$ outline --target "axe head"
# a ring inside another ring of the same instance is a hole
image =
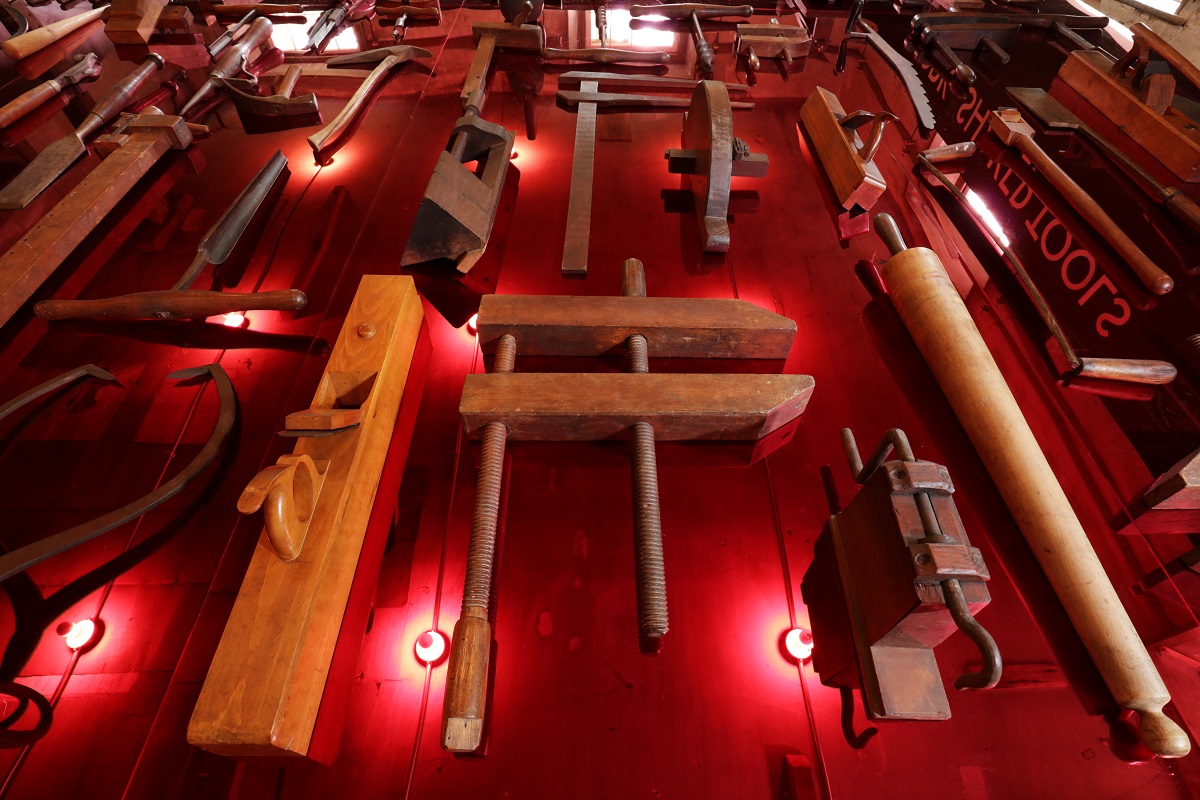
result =
[[[331,58],[326,62],[327,66],[341,68],[353,68],[379,63],[390,56],[396,58],[403,62],[419,57],[424,58],[432,58],[432,52],[417,47],[402,45],[395,45],[357,53],[348,54]]]

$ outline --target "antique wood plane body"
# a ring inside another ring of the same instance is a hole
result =
[[[669,149],[665,155],[670,173],[689,175],[700,230],[702,247],[705,252],[727,252],[730,246],[730,235],[728,219],[731,177],[764,177],[768,171],[768,157],[764,154],[752,154],[741,139],[734,137],[732,111],[728,92],[724,84],[718,81],[701,81],[696,85],[683,127],[682,138],[683,149]]]
[[[641,262],[630,258],[625,264],[621,298],[486,296],[479,311],[479,340],[483,351],[496,354],[492,373],[467,376],[460,407],[465,430],[483,444],[461,616],[454,629],[442,725],[442,746],[458,753],[477,750],[482,743],[492,631],[488,616],[506,440],[593,441],[632,437],[639,637],[644,650],[657,651],[669,629],[655,450],[655,440],[756,440],[798,419],[815,385],[810,376],[766,374],[649,374],[649,357],[785,359],[797,330],[791,320],[738,300],[647,298]],[[594,357],[621,351],[628,353],[627,373],[514,373],[518,348],[523,355]]]
[[[954,487],[944,466],[916,459],[902,430],[892,429],[864,468],[849,428],[842,433],[851,471],[862,488],[846,508],[831,517],[817,544],[815,558],[802,583],[802,592],[812,614],[815,665],[825,685],[862,687],[871,716],[882,719],[936,720],[950,718],[950,709],[933,649],[959,628],[978,644],[983,658],[984,672],[964,675],[955,683],[960,689],[993,687],[1001,675],[1001,657],[993,639],[972,616],[989,603],[988,572],[979,550],[971,546],[951,496]],[[895,446],[899,459],[883,461]]]
[[[362,279],[310,408],[287,416],[284,435],[297,437],[295,450],[252,479],[237,506],[245,514],[262,508],[266,523],[188,727],[188,742],[206,750],[228,756],[303,756],[326,764],[332,760],[340,734],[339,693],[348,686],[374,588],[396,492],[423,386],[428,344],[424,333],[422,304],[411,277],[367,275]]]
[[[807,134],[815,149],[815,159],[825,173],[833,189],[837,202],[848,212],[859,213],[870,209],[886,190],[886,183],[873,158],[882,140],[882,135],[888,123],[896,118],[888,112],[875,115],[863,111],[847,114],[835,94],[818,86],[801,107],[800,125]],[[856,130],[866,123],[872,123],[865,145]]]

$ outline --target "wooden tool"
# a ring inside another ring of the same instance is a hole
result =
[[[665,155],[670,173],[689,175],[701,236],[701,244],[704,252],[726,252],[729,248],[728,205],[732,177],[764,177],[769,167],[766,154],[752,154],[742,140],[733,136],[731,107],[728,93],[722,83],[715,81],[700,81],[695,88],[683,128],[682,139],[683,149],[669,149]]]
[[[779,59],[789,66],[797,59],[806,58],[810,50],[811,41],[803,19],[799,14],[794,14],[795,25],[782,25],[774,17],[767,25],[751,24],[738,24],[735,42],[735,53],[747,58],[752,70],[758,71],[762,58]]]
[[[344,135],[365,106],[367,99],[378,85],[384,81],[396,68],[414,58],[431,58],[433,54],[424,49],[401,45],[397,45],[335,57],[326,62],[327,66],[337,68],[360,68],[366,64],[374,64],[374,67],[335,118],[318,132],[307,138],[317,164],[328,163],[327,149],[330,143]]]
[[[102,6],[27,32],[21,35],[10,38],[0,44],[0,50],[14,60],[22,59],[58,41],[74,31],[95,20],[101,19],[108,10],[108,6]]]
[[[0,108],[0,128],[8,127],[69,87],[96,80],[101,72],[101,63],[95,52],[86,55],[80,54],[75,57],[75,64],[55,78],[39,84]]]
[[[392,39],[397,43],[403,41],[410,23],[416,19],[434,24],[440,24],[442,18],[440,6],[413,6],[404,4],[396,5],[382,5],[376,2],[375,11],[382,27],[392,26]]]
[[[673,19],[681,19],[690,21],[697,62],[703,71],[711,73],[713,69],[715,51],[704,35],[700,19],[713,19],[727,17],[750,17],[753,13],[753,7],[748,5],[734,6],[689,3],[646,6],[634,5],[629,8],[632,17],[657,16]]]
[[[933,131],[936,127],[936,120],[922,81],[910,59],[897,51],[880,36],[878,32],[862,21],[861,16],[866,0],[853,0],[845,27],[845,32],[835,64],[835,74],[841,74],[845,69],[849,43],[856,41],[865,41],[885,59],[900,78],[912,103],[919,126],[925,131]]]
[[[1173,107],[1168,107],[1163,115],[1144,103],[1140,95],[1121,74],[1111,74],[1117,65],[1100,53],[1077,51],[1069,55],[1058,73],[1058,78],[1070,91],[1064,94],[1056,81],[1050,90],[1078,115],[1087,118],[1094,116],[1113,126],[1112,136],[1126,136],[1134,146],[1181,182],[1200,182],[1200,130],[1192,119]],[[1098,130],[1107,131],[1104,124],[1093,121]]]
[[[1177,463],[1157,480],[1143,495],[1143,501],[1149,508],[1174,510],[1183,509],[1200,509],[1200,450],[1197,450]]]
[[[85,318],[116,320],[203,318],[224,314],[254,310],[298,311],[305,307],[307,299],[303,292],[295,289],[264,292],[235,293],[190,290],[206,264],[220,265],[226,261],[266,199],[282,179],[286,182],[287,160],[279,150],[212,226],[201,241],[191,265],[169,290],[142,292],[104,299],[46,300],[35,305],[34,314],[41,319],[54,320]]]
[[[234,79],[250,79],[247,85],[255,85],[258,77],[247,70],[250,54],[256,49],[269,43],[274,27],[270,20],[261,17],[254,20],[247,31],[237,42],[226,47],[214,61],[207,80],[192,96],[179,112],[180,116],[186,117],[216,90],[225,86]]]
[[[245,514],[263,508],[266,528],[255,550],[188,726],[187,742],[211,752],[233,757],[286,756],[332,761],[328,732],[322,735],[320,713],[329,686],[346,686],[346,668],[352,673],[355,661],[337,660],[339,633],[349,638],[356,656],[366,620],[365,613],[351,619],[352,587],[365,581],[367,599],[372,595],[384,542],[366,538],[371,517],[387,458],[404,463],[425,376],[416,356],[423,329],[422,304],[411,277],[366,275],[360,283],[309,410],[287,417],[287,430],[299,434],[294,451],[252,479],[237,506]],[[351,410],[355,425],[337,428]],[[324,420],[324,429],[312,429],[313,420]],[[333,752],[341,732],[333,731]]]
[[[249,134],[266,133],[321,124],[323,121],[316,96],[313,92],[293,98],[292,92],[302,73],[302,67],[296,63],[288,66],[275,89],[275,93],[268,96],[251,95],[241,91],[227,82],[223,83],[236,109],[244,130]]]
[[[938,27],[924,26],[914,31],[921,43],[938,51],[951,68],[951,74],[961,83],[965,86],[972,86],[976,80],[976,75],[973,69],[961,60],[947,41],[943,40]]]
[[[1142,740],[1151,751],[1165,757],[1180,757],[1191,751],[1187,734],[1161,711],[1171,697],[1111,584],[1067,498],[951,280],[931,249],[906,247],[893,220],[885,214],[877,215],[874,225],[893,254],[881,276],[896,309],[981,458],[1119,706],[1139,713]]]
[[[179,116],[165,116],[156,109],[150,108],[126,120],[117,130],[97,139],[96,150],[105,160],[45,216],[0,259],[0,325],[6,323],[20,307],[168,149],[184,149],[192,143],[193,131]]]
[[[641,95],[599,93],[600,86],[622,86],[667,91],[682,89],[694,90],[696,83],[689,79],[676,79],[641,75],[621,76],[590,72],[568,72],[560,76],[557,100],[562,104],[577,108],[576,132],[562,269],[563,275],[586,276],[590,231],[597,108],[622,106],[632,108],[688,107],[692,102],[687,98]],[[726,84],[726,88],[732,91],[747,91],[747,86]],[[731,108],[753,108],[753,103],[731,103]],[[579,91],[563,91],[566,86],[577,86]]]
[[[119,45],[147,45],[154,34],[160,17],[167,8],[168,0],[113,0],[106,22],[105,33],[113,43]]]
[[[989,114],[989,126],[1006,145],[1017,148],[1045,177],[1051,185],[1065,197],[1075,210],[1097,230],[1121,256],[1150,292],[1160,295],[1170,292],[1174,286],[1174,280],[1150,260],[1093,199],[1050,158],[1032,138],[1034,131],[1022,118],[1017,109],[1000,109]]]
[[[954,488],[946,467],[916,458],[903,431],[892,428],[864,466],[850,428],[841,432],[852,476],[863,487],[845,508],[831,516],[815,547],[815,557],[802,582],[802,593],[809,608],[814,642],[813,659],[823,685],[861,687],[871,716],[878,719],[941,720],[952,716],[933,648],[960,629],[980,650],[983,670],[958,677],[955,688],[991,688],[1001,679],[1002,659],[993,637],[973,618],[991,599],[985,583],[990,577],[980,550],[971,546],[952,498]],[[898,459],[885,461],[894,448]]]
[[[993,242],[1018,278],[1063,354],[1073,374],[1082,377],[1147,384],[1164,384],[1172,382],[1177,374],[1176,368],[1168,362],[1153,360],[1098,358],[1082,358],[1077,355],[1045,299],[1022,263],[1013,252],[1000,238],[993,235],[989,226],[976,207],[970,203],[958,186],[934,164],[974,155],[976,147],[974,142],[964,142],[931,149],[919,154],[916,161],[947,189]]]
[[[308,32],[308,38],[303,50],[314,55],[320,55],[339,31],[352,22],[368,18],[374,11],[374,0],[338,0],[323,10]]]
[[[826,174],[838,201],[845,210],[854,214],[869,210],[886,190],[886,182],[873,160],[888,124],[897,118],[886,111],[877,115],[861,110],[847,115],[836,95],[818,86],[802,106],[799,123],[815,147],[814,159]],[[856,131],[868,122],[872,125],[865,144]]]
[[[786,358],[795,335],[795,322],[740,301],[716,299],[662,299],[645,297],[642,263],[632,258],[625,263],[621,298],[486,295],[479,309],[478,328],[480,347],[496,354],[492,374],[467,376],[460,407],[465,431],[483,442],[461,617],[454,628],[443,711],[442,745],[453,752],[470,752],[480,747],[486,710],[486,690],[492,631],[488,619],[504,454],[507,440],[594,441],[630,434],[635,440],[634,493],[639,509],[635,529],[638,569],[639,626],[642,637],[660,641],[668,626],[654,449],[655,440],[730,439],[754,440],[795,421],[803,411],[815,383],[809,376],[744,374],[648,374],[648,357]],[[629,373],[513,374],[518,341],[526,355],[597,355],[624,346],[631,356]]]

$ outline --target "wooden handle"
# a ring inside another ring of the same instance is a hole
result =
[[[454,627],[446,683],[443,712],[442,743],[444,748],[453,752],[464,752],[474,750],[482,738],[482,730],[486,706],[488,667],[492,635],[485,609],[467,608]]]
[[[165,66],[165,60],[160,56],[151,52],[140,66],[108,90],[95,105],[77,132],[83,138],[95,131],[112,119],[131,102],[134,96],[153,74]]]
[[[282,561],[292,561],[300,554],[320,489],[322,479],[311,457],[306,454],[281,456],[276,465],[262,470],[247,484],[236,505],[241,514],[253,514],[262,508],[268,541]]]
[[[689,19],[692,14],[702,19],[734,16],[739,17],[751,17],[754,10],[751,5],[733,6],[728,6],[709,4],[683,3],[665,5],[649,6],[635,5],[630,7],[631,17],[658,16],[668,19]]]
[[[297,4],[282,4],[262,3],[260,4],[223,4],[211,6],[211,12],[221,21],[238,21],[252,11],[264,16],[283,14],[303,14],[304,6]]]
[[[1142,740],[1151,751],[1166,757],[1181,757],[1191,750],[1187,734],[1160,711],[1171,697],[1109,580],[1067,498],[961,298],[932,250],[914,247],[891,257],[881,274],[897,310],[966,431],[1114,697],[1121,706],[1139,712]]]
[[[435,19],[440,17],[440,12],[438,8],[434,7],[410,6],[406,5],[378,3],[376,7],[376,13],[382,16],[396,17],[403,15],[413,19]]]
[[[474,107],[476,114],[481,113],[485,100],[487,77],[494,54],[496,43],[495,36],[485,35],[480,38],[471,64],[469,68],[460,93],[460,98],[464,111]]]
[[[1200,208],[1190,199],[1175,189],[1166,189],[1163,193],[1163,208],[1172,217],[1195,231],[1200,232]]]
[[[1151,260],[1103,210],[1088,193],[1072,179],[1025,133],[1015,136],[1015,142],[1019,150],[1044,174],[1047,179],[1090,224],[1095,227],[1121,256],[1149,291],[1162,296],[1174,289],[1174,280]]]
[[[52,81],[46,81],[34,87],[0,108],[0,128],[8,127],[44,103],[57,95],[60,90],[59,85]]]
[[[156,291],[137,293],[112,298],[89,300],[46,300],[35,305],[34,312],[40,319],[53,320],[92,318],[119,320],[162,319],[205,317],[238,311],[261,310],[296,311],[305,308],[307,298],[301,290],[292,289],[278,291],[250,293],[230,293],[207,291]]]
[[[541,54],[544,59],[551,60],[563,60],[568,59],[596,63],[614,64],[621,63],[665,63],[669,58],[668,53],[651,51],[630,51],[610,48],[568,49],[542,48]]]
[[[7,40],[0,44],[0,49],[12,59],[17,60],[27,57],[37,51],[50,45],[83,26],[102,17],[106,13],[108,6],[103,6],[45,26]]]
[[[302,74],[302,67],[297,64],[288,66],[276,89],[276,95],[284,97],[290,97],[298,81]]]
[[[1158,53],[1166,62],[1176,69],[1195,87],[1200,88],[1200,70],[1190,60],[1143,23],[1138,22],[1130,26],[1130,31],[1136,36],[1142,37],[1154,52]]]
[[[1081,358],[1080,376],[1142,384],[1163,385],[1172,382],[1177,374],[1176,368],[1170,363],[1165,361],[1111,358]]]
[[[317,162],[321,162],[320,152],[329,142],[342,134],[350,125],[373,89],[384,80],[392,68],[402,61],[395,56],[389,55],[380,62],[361,84],[335,118],[318,132],[307,138]]]

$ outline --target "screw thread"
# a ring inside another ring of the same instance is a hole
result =
[[[639,624],[642,635],[654,639],[663,637],[668,630],[668,616],[665,574],[653,428],[648,422],[638,422],[633,427],[635,449],[634,460],[635,541],[637,571],[637,593]]]

